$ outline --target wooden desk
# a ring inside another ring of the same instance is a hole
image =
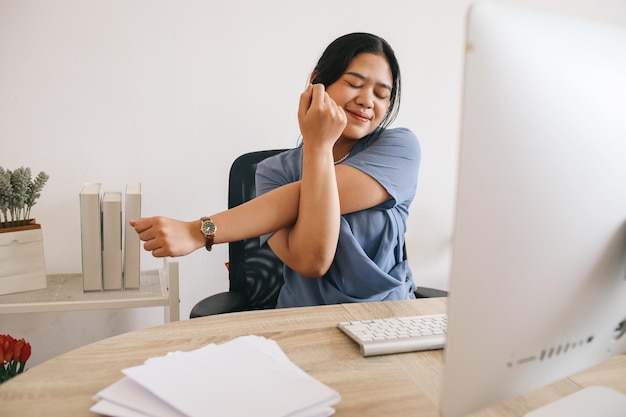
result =
[[[355,344],[336,328],[336,323],[345,320],[445,312],[446,299],[425,299],[421,300],[341,305],[238,313],[174,322],[113,337],[75,350],[41,364],[0,386],[0,415],[5,416],[90,416],[89,408],[94,402],[91,396],[122,377],[121,369],[143,363],[147,358],[162,355],[174,350],[192,350],[212,342],[220,343],[241,335],[256,334],[275,340],[293,362],[311,375],[338,391],[343,399],[336,405],[337,417],[350,416],[404,416],[437,417],[442,364],[442,351],[435,351],[362,358]],[[535,392],[473,415],[477,416],[517,416],[575,391],[585,386],[602,384],[626,393],[626,357],[622,355],[588,371],[564,380]]]

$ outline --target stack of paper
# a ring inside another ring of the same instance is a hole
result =
[[[220,345],[211,344],[190,352],[174,352],[162,357],[148,359],[143,365],[122,370],[126,377],[99,392],[95,398],[97,402],[89,411],[115,417],[161,417],[250,416],[255,415],[267,417],[323,417],[332,415],[335,411],[331,406],[341,400],[338,393],[310,376],[291,362],[275,342],[258,336],[243,336]]]

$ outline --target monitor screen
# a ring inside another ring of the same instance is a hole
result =
[[[445,417],[461,416],[550,383],[626,351],[626,153],[626,29],[499,4],[478,3],[468,11],[456,214],[451,272],[448,335],[445,351],[442,408]]]

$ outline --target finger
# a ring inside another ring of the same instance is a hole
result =
[[[132,220],[130,221],[130,225],[134,228],[137,233],[140,234],[151,227],[152,223],[150,219],[148,218],[142,218],[138,220]]]
[[[145,242],[143,246],[146,251],[153,251],[161,246],[159,242],[154,238],[151,238],[147,239],[141,239]]]
[[[337,110],[339,107],[335,101],[331,98],[329,94],[325,92],[324,95],[324,101],[325,103],[328,107],[330,111],[334,114],[338,112]]]
[[[137,232],[137,234],[140,240],[146,242],[154,240],[157,236],[157,234],[152,227],[149,227],[145,229]]]
[[[303,117],[309,109],[311,102],[312,89],[312,85],[310,84],[309,84],[306,89],[300,96],[299,106],[298,111],[298,115],[299,117]]]
[[[152,253],[153,257],[160,258],[168,256],[171,256],[166,252],[165,252],[163,248],[159,248],[152,251]]]
[[[326,101],[326,97],[328,96],[326,92],[323,84],[316,84],[312,86],[311,102],[311,106],[319,106],[323,105]]]
[[[344,109],[340,106],[327,94],[329,93],[325,93],[325,101],[333,118],[335,118],[341,122],[347,120],[346,115]]]
[[[340,121],[345,125],[347,122],[347,116],[344,109],[340,106],[337,105],[338,113]]]

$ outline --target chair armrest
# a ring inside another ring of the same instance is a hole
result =
[[[247,302],[244,296],[236,292],[229,291],[216,294],[208,297],[198,302],[192,309],[190,313],[190,319],[194,318],[240,311],[246,310]]]
[[[446,297],[448,296],[448,292],[444,290],[437,289],[425,287],[419,287],[415,292],[415,293],[416,298],[431,298]]]

